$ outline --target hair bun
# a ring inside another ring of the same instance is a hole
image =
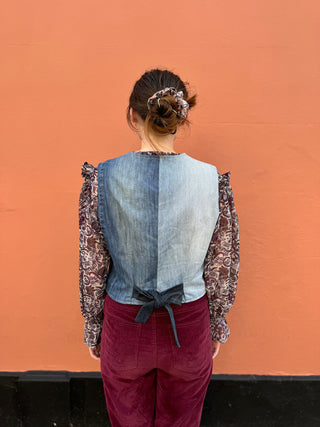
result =
[[[184,119],[186,118],[189,108],[189,103],[185,100],[183,98],[183,91],[177,91],[176,88],[172,87],[166,87],[166,88],[156,92],[149,98],[148,99],[147,104],[149,111],[151,107],[156,101],[157,100],[159,106],[159,99],[161,98],[169,95],[174,100],[177,105],[177,109],[175,110],[174,110],[177,115]]]
[[[178,115],[176,110],[178,106],[174,98],[167,95],[161,98],[159,96],[156,101],[151,103],[149,109],[149,120],[153,123],[153,127],[159,132],[164,134],[169,133],[175,133],[178,125],[182,120]]]

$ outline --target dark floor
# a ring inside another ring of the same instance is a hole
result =
[[[213,375],[207,392],[202,415],[201,427],[320,427],[320,376],[267,376],[245,375]],[[25,372],[0,372],[0,427],[101,427],[110,426],[106,409],[100,372],[86,372],[76,373],[65,371],[27,371]]]

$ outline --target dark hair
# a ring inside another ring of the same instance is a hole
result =
[[[156,134],[161,136],[176,133],[178,126],[183,123],[190,124],[190,122],[187,118],[183,118],[176,114],[178,107],[177,103],[173,96],[167,95],[160,98],[159,102],[159,106],[157,102],[151,105],[149,110],[147,104],[148,99],[156,92],[167,87],[174,87],[178,92],[183,91],[183,99],[189,103],[189,110],[196,105],[196,94],[190,97],[186,87],[188,83],[181,80],[179,76],[168,70],[153,69],[145,72],[135,84],[129,99],[129,105],[127,108],[127,122],[132,129],[137,131],[130,119],[130,108],[137,112],[144,122],[144,132],[146,137],[160,155],[160,151],[158,145],[153,142],[150,137],[150,130]]]

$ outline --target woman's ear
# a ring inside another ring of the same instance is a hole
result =
[[[131,106],[129,111],[130,117],[130,119],[133,124],[136,125],[137,121],[136,113]]]
[[[142,129],[144,125],[144,123],[142,119],[136,111],[131,107],[130,106],[129,115],[130,113],[130,118],[131,122],[136,129],[137,131],[141,131],[141,127]]]

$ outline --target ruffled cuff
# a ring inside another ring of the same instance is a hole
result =
[[[103,316],[101,319],[89,318],[85,319],[84,330],[84,342],[87,346],[91,348],[95,348],[101,341],[101,336],[103,321]]]
[[[230,334],[230,330],[228,326],[227,322],[224,316],[220,317],[210,320],[211,338],[213,340],[218,341],[221,343],[225,343],[227,340]]]

